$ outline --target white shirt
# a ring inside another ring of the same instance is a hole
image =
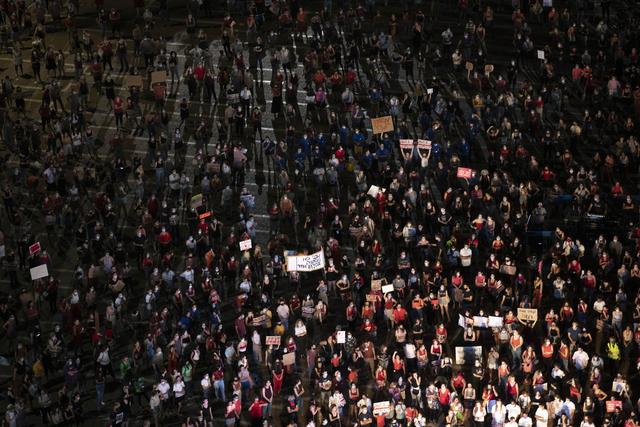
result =
[[[547,409],[542,406],[539,406],[535,413],[536,423],[536,427],[547,427],[548,423],[548,413]]]
[[[521,413],[522,412],[520,406],[514,403],[511,403],[506,406],[507,414],[507,418],[509,419],[513,418],[517,419],[518,417]]]
[[[285,304],[279,304],[276,310],[279,317],[284,320],[288,319],[290,314],[290,310],[288,306]]]
[[[467,247],[463,247],[465,248],[461,249],[459,254],[460,256],[461,265],[464,267],[470,266],[471,264],[472,250]]]
[[[519,427],[532,427],[533,423],[533,421],[527,414],[523,414],[518,423]]]
[[[157,389],[161,395],[162,400],[167,400],[169,397],[169,391],[171,387],[170,386],[166,381],[162,381],[157,387]]]
[[[416,350],[415,345],[410,343],[406,343],[404,348],[405,356],[408,359],[412,359],[416,358]]]
[[[205,376],[201,381],[201,386],[203,390],[206,390],[210,388],[211,386],[211,382],[209,377],[207,376]]]
[[[173,386],[173,390],[175,397],[181,397],[185,395],[185,385],[183,381],[177,381]]]

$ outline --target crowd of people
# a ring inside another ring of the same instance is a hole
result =
[[[228,1],[221,27],[211,29],[200,23],[218,12],[214,1],[190,2],[171,10],[185,15],[183,53],[162,29],[171,14],[166,0],[153,8],[134,0],[135,16],[97,0],[83,16],[78,1],[0,1],[1,43],[14,66],[5,70],[0,99],[4,157],[0,246],[3,276],[1,300],[4,425],[82,425],[93,420],[113,426],[326,426],[631,427],[639,425],[640,311],[640,227],[637,190],[640,149],[635,121],[640,119],[638,10],[633,1],[541,0],[427,2],[418,0]],[[147,140],[143,156],[126,143],[141,138]],[[104,133],[97,124],[100,115],[116,124]],[[37,108],[24,86],[37,85]]]

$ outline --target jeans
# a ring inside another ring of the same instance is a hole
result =
[[[215,380],[213,384],[215,396],[215,398],[221,401],[226,402],[225,386],[224,381],[224,380],[220,379],[222,380]]]
[[[105,388],[105,384],[103,383],[98,383],[100,384],[96,384],[96,399],[98,411],[100,409],[103,404]]]

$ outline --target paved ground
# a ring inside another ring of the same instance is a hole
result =
[[[256,197],[255,216],[258,222],[258,242],[266,244],[270,231],[267,209],[277,196],[276,179],[267,168],[268,162],[255,162],[254,143],[248,140],[246,146],[252,159],[246,176],[245,185]],[[509,14],[498,9],[495,25],[488,33],[489,54],[487,62],[496,64],[496,73],[503,72],[514,52],[511,42],[512,32]],[[166,47],[179,53],[179,71],[183,68],[186,59],[185,51],[190,44],[183,25],[185,10],[177,7],[172,11],[170,20],[158,20],[154,31],[154,35],[164,35],[168,42]],[[195,142],[191,136],[200,119],[213,123],[224,112],[225,100],[221,98],[215,106],[199,102],[191,102],[191,120],[186,124],[184,136],[188,143],[184,166],[189,175],[194,171],[191,161],[196,154]],[[273,71],[265,66],[263,75],[258,78],[254,88],[256,102],[263,110],[262,128],[265,135],[275,140],[280,140],[284,137],[285,125],[283,120],[272,120],[270,113],[271,94],[269,86]],[[115,132],[115,120],[104,97],[96,97],[95,92],[90,101],[91,108],[86,117],[100,140],[109,141]],[[462,32],[462,27],[457,26],[457,12],[449,2],[436,1],[429,4],[436,13],[433,17],[433,40],[438,41],[440,32],[450,25],[458,39]],[[75,249],[68,250],[61,254],[45,243],[53,254],[54,273],[62,285],[62,292],[70,290],[76,258]],[[463,82],[458,88],[457,81],[463,81],[462,76],[447,72],[436,73],[443,89],[450,94],[458,89],[468,101],[474,92]],[[180,122],[178,107],[179,100],[187,91],[186,84],[182,81],[170,89],[175,95],[167,100],[165,109],[173,115],[168,129],[174,129]],[[128,160],[134,156],[145,157],[147,153],[147,136],[135,136],[130,130],[126,137],[125,150]],[[210,19],[200,21],[210,40],[214,40],[210,50],[214,54],[211,60],[215,65],[220,45],[215,40],[220,37],[221,15]],[[43,90],[30,79],[21,79],[17,82],[28,94],[28,108],[31,113],[36,114]],[[131,340],[127,332],[120,331],[115,348],[116,358],[129,353]],[[489,160],[489,151],[482,141],[473,151],[474,164],[481,165]],[[87,400],[86,407],[88,412],[96,406],[92,379],[88,376],[83,396]],[[407,81],[402,72],[399,80],[391,82],[389,91],[399,93],[412,90],[412,83]],[[83,4],[79,26],[91,26],[94,18],[93,5]],[[107,143],[99,149],[99,161],[108,167],[114,158]],[[0,70],[13,76],[12,59],[6,53],[0,56]],[[48,36],[49,43],[58,46],[66,46],[66,33],[58,32]],[[537,63],[527,64],[521,78],[535,79],[538,72]],[[317,213],[317,206],[313,194],[308,194],[305,213]],[[97,423],[103,425],[106,421],[106,412],[93,411],[88,414]],[[117,382],[111,382],[107,388],[107,401],[119,395]],[[123,74],[113,73],[120,95],[127,95],[127,89],[121,86]],[[298,98],[301,115],[305,117],[306,105],[301,83]],[[154,108],[150,94],[145,94],[142,104],[144,110]],[[42,323],[45,331],[49,330],[58,320],[54,317]],[[307,46],[299,42],[296,46],[296,54],[300,58]],[[136,288],[129,303],[136,304],[142,290]],[[67,78],[62,81],[67,94],[71,89],[71,79]],[[161,425],[174,425],[177,421],[177,417],[169,417]],[[67,57],[67,74],[71,74],[73,69],[71,58]],[[192,411],[199,401],[193,399],[187,406],[187,411]],[[25,71],[29,70],[28,51],[24,50]],[[28,417],[27,424],[38,425],[37,417]],[[40,219],[34,217],[35,230],[42,229]],[[12,167],[17,163],[14,155],[5,165]],[[466,114],[471,109],[465,100],[461,105]],[[136,221],[131,221],[122,231],[132,233],[131,225]],[[341,314],[330,319],[329,324],[341,321]],[[366,78],[361,74],[360,88],[367,86]],[[228,309],[224,315],[228,321],[234,314]],[[10,373],[5,369],[0,372],[6,381]],[[427,81],[436,74],[433,69],[429,69]],[[215,413],[220,416],[223,409],[216,404]],[[275,405],[274,419],[278,419],[279,405]],[[366,98],[360,89],[360,100],[366,105]],[[289,42],[288,36],[282,35],[280,42]],[[217,140],[217,133],[214,126],[212,142]],[[296,130],[302,131],[302,123],[296,123]],[[326,129],[326,124],[315,124],[319,129]],[[265,181],[262,191],[258,191],[260,181]],[[437,189],[432,181],[431,188],[437,196]],[[541,29],[536,27],[534,35],[542,33]],[[29,283],[23,275],[23,283],[26,287]],[[216,425],[222,425],[222,420],[218,417]],[[54,387],[55,379],[48,383]],[[310,8],[317,7],[316,1]],[[22,45],[29,45],[26,39]],[[457,129],[462,136],[463,130]],[[531,142],[531,149],[536,149]],[[240,33],[244,35],[242,27]]]

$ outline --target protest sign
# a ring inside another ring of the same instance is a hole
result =
[[[283,365],[286,366],[294,365],[295,363],[295,352],[291,352],[283,355]]]
[[[403,150],[412,150],[414,145],[414,140],[412,139],[401,139],[399,140],[400,148]]]
[[[386,415],[389,413],[390,407],[390,402],[388,401],[380,401],[382,402],[377,402],[373,403],[372,414],[374,416],[381,416]]]
[[[254,327],[261,326],[266,322],[267,318],[267,316],[263,314],[264,315],[257,316],[253,318],[253,322],[252,322]]]
[[[616,400],[610,400],[606,401],[606,412],[611,413],[615,412],[617,408],[618,409],[622,410],[622,401]]]
[[[143,85],[143,81],[142,76],[138,75],[126,75],[124,81],[124,86],[125,86],[129,88],[133,87],[137,87],[141,88]]]
[[[517,318],[522,321],[530,321],[535,322],[538,318],[538,313],[537,309],[525,308],[518,308],[517,314]]]
[[[417,142],[417,146],[419,150],[430,150],[432,145],[431,141],[430,140],[418,139]]]
[[[390,293],[394,291],[394,288],[392,284],[388,284],[390,285],[386,285],[382,286],[382,293],[385,294]]]
[[[371,185],[367,193],[367,195],[372,196],[370,197],[376,198],[379,192],[384,190],[379,187],[374,185]]]
[[[471,179],[473,175],[473,170],[469,168],[459,167],[458,166],[457,173],[457,178],[466,179]]]
[[[281,336],[277,335],[273,335],[275,336],[266,336],[265,343],[266,345],[270,345],[279,346],[281,341]]]
[[[346,341],[346,331],[337,331],[336,335],[336,339],[338,344],[344,344]]]
[[[537,50],[537,58],[540,60],[544,60],[545,58],[545,52],[542,50]]]
[[[477,360],[482,360],[482,346],[459,346],[455,348],[455,362],[457,365],[472,364]]]
[[[488,327],[493,328],[495,327],[500,328],[503,326],[503,318],[499,316],[489,316],[488,319]]]
[[[374,279],[372,280],[371,281],[371,290],[373,291],[377,291],[382,289],[382,279]]]
[[[394,128],[393,121],[391,116],[382,116],[384,117],[372,118],[371,121],[373,134],[381,134],[387,132],[393,132]]]
[[[474,316],[473,318],[474,326],[480,328],[487,328],[488,326],[488,318],[483,316]]]
[[[202,194],[197,194],[199,195],[194,195],[191,199],[190,205],[192,209],[196,209],[202,206],[203,204],[203,198]]]
[[[41,251],[41,246],[39,242],[37,242],[29,246],[29,253],[31,257]]]
[[[151,86],[158,84],[164,84],[166,83],[167,75],[166,71],[155,71],[151,73]]]
[[[42,264],[42,265],[35,267],[34,267],[30,269],[31,280],[35,280],[49,276],[48,269],[46,264]]]
[[[287,257],[287,271],[309,272],[319,270],[325,268],[325,260],[324,253],[322,250],[310,255],[305,255],[291,256]]]
[[[251,239],[247,239],[239,242],[239,246],[241,251],[244,251],[252,249],[252,243]]]
[[[200,220],[208,218],[212,216],[212,212],[210,211],[204,213],[199,215],[199,218]]]
[[[464,315],[460,314],[459,313],[458,321],[458,325],[463,328],[466,328],[467,326],[467,319]]]

